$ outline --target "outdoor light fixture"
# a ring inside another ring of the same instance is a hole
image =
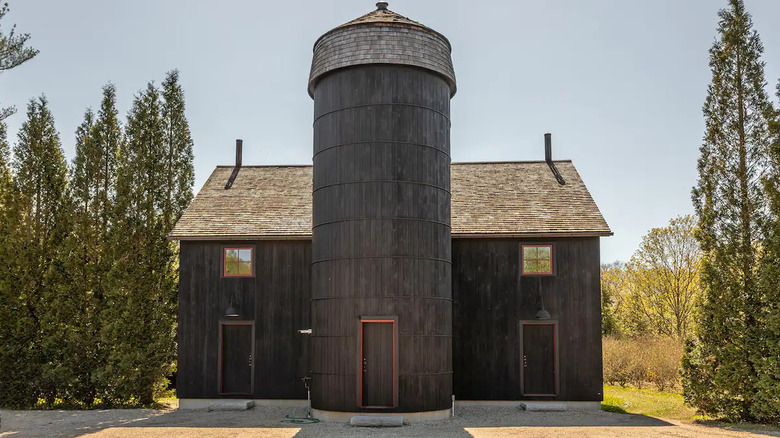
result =
[[[543,297],[541,289],[541,277],[538,280],[538,291],[539,309],[535,317],[538,320],[550,320],[550,313],[545,309],[543,301]]]
[[[226,309],[225,314],[226,317],[237,317],[239,316],[238,309],[239,306],[236,304],[234,304],[234,297],[231,297],[230,306]]]
[[[550,316],[549,312],[544,309],[544,307],[543,307],[537,312],[536,316],[536,320],[549,320]]]

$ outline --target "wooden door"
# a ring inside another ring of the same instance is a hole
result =
[[[393,407],[395,402],[394,385],[394,321],[361,321],[361,363],[362,367],[361,382],[361,406],[378,408],[385,407]]]
[[[222,344],[221,379],[220,394],[252,394],[253,357],[252,350],[252,334],[253,330],[251,324],[222,324]]]
[[[555,336],[555,323],[522,323],[522,371],[523,395],[553,395],[557,394],[556,375],[557,370]]]

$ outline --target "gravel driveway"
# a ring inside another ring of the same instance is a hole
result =
[[[222,412],[162,410],[31,411],[0,411],[0,437],[64,437],[77,436],[100,437],[259,437],[321,437],[325,436],[368,437],[402,436],[409,437],[508,437],[512,436],[577,438],[596,437],[733,437],[766,436],[771,433],[758,434],[668,421],[636,415],[610,413],[599,411],[574,411],[549,413],[529,412],[507,407],[464,407],[456,409],[458,416],[451,421],[403,426],[399,428],[356,428],[344,424],[328,423],[297,425],[280,423],[286,415],[303,416],[305,410],[301,408],[257,407],[249,411]]]

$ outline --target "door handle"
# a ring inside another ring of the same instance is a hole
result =
[[[249,366],[252,367],[253,363],[253,358],[251,354],[249,356]]]
[[[368,370],[366,368],[367,362],[365,358],[364,357],[362,363],[363,365],[362,370],[364,373]]]
[[[526,368],[527,366],[527,356],[525,355],[523,355],[523,367]]]

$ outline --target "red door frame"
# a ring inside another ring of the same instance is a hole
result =
[[[358,391],[357,395],[358,407],[364,409],[391,409],[398,406],[398,389],[397,366],[397,317],[377,316],[368,316],[366,317],[360,317],[359,323],[358,350],[359,354],[357,359],[357,377],[358,383],[357,387]],[[391,323],[393,336],[392,343],[392,358],[393,402],[393,406],[365,406],[363,403],[363,374],[362,370],[363,348],[363,323]]]

